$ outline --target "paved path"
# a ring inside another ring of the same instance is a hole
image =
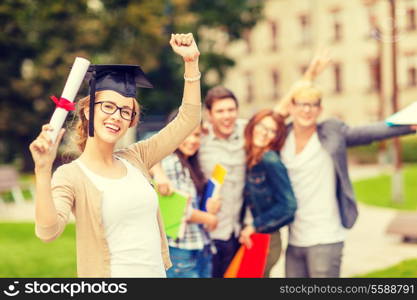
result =
[[[409,258],[417,258],[417,243],[403,243],[401,237],[387,234],[386,231],[388,225],[399,212],[396,210],[359,204],[359,216],[357,221],[353,228],[349,231],[344,250],[341,272],[341,277],[351,277],[386,268],[398,263]],[[385,172],[390,172],[389,168],[380,168],[376,166],[351,166],[350,171],[351,179],[355,180],[372,177]],[[284,277],[284,270],[285,258],[283,254],[275,267],[271,270],[273,277]],[[285,228],[282,233],[284,246],[286,248],[287,236],[287,231]]]
[[[341,272],[341,277],[350,277],[389,267],[402,261],[408,258],[417,258],[417,243],[403,243],[400,237],[386,234],[385,231],[388,225],[398,212],[394,210],[388,209],[371,207],[360,203],[359,208],[359,217],[353,229],[349,231],[344,250],[344,254]],[[8,205],[0,204],[0,220],[23,220],[33,222],[33,205],[29,203],[24,205]],[[284,270],[285,258],[283,254],[278,263],[272,270],[272,277],[284,277]],[[284,247],[286,247],[287,237],[287,231],[285,227],[282,231],[282,233]]]
[[[389,209],[371,207],[360,203],[359,208],[359,217],[353,229],[349,231],[344,250],[341,272],[341,277],[351,277],[382,269],[389,267],[409,258],[417,258],[417,243],[403,243],[399,236],[391,235],[385,233],[387,226],[396,215],[397,211]],[[272,270],[273,277],[284,277],[284,270],[285,258],[283,254],[281,259]],[[287,234],[287,230],[283,230],[283,237],[284,247],[286,247]]]
[[[6,204],[0,201],[0,221],[29,221],[33,222],[34,218],[34,209],[33,202],[25,201],[25,203],[23,204]]]
[[[386,231],[388,225],[398,213],[396,210],[372,207],[363,205],[359,205],[359,217],[357,223],[349,233],[346,243],[344,259],[342,267],[342,276],[347,277],[366,273],[373,270],[382,269],[398,263],[409,258],[417,258],[417,243],[404,243],[400,236],[387,234]]]
[[[417,243],[403,243],[400,237],[386,234],[385,231],[388,225],[397,214],[396,210],[375,207],[359,204],[359,217],[353,229],[349,231],[344,250],[344,254],[341,272],[341,277],[350,277],[367,273],[372,271],[386,268],[409,258],[417,258]],[[33,218],[34,212],[32,203],[29,202],[23,205],[7,205],[0,202],[0,220],[25,220],[33,222]],[[352,179],[357,179],[375,176],[381,172],[381,169],[374,167],[351,167],[350,172]],[[272,276],[277,277],[284,277],[284,270],[285,258],[283,254],[278,263],[272,270]],[[284,248],[286,247],[287,235],[287,230],[283,228],[282,233]]]

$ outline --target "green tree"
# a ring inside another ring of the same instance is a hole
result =
[[[28,145],[39,132],[41,125],[48,122],[54,109],[53,103],[48,100],[49,95],[61,93],[71,65],[76,56],[86,57],[94,63],[140,63],[146,68],[158,68],[157,56],[162,44],[160,30],[163,26],[161,1],[108,1],[104,7],[98,0],[99,6],[94,8],[87,5],[94,1],[78,0],[69,1],[59,0],[34,1],[28,0],[11,0],[0,3],[0,45],[3,57],[0,66],[2,85],[0,89],[1,108],[0,113],[0,163],[10,163],[19,159],[24,170],[29,170],[33,167]],[[87,89],[85,85],[80,94],[87,94]]]
[[[48,95],[55,93],[59,94],[70,66],[75,56],[88,56],[88,50],[94,49],[94,44],[87,39],[86,35],[93,35],[85,29],[89,23],[86,1],[50,1],[11,0],[0,3],[0,46],[5,57],[0,63],[1,79],[4,84],[0,91],[1,108],[0,113],[0,132],[2,137],[0,147],[0,154],[1,162],[9,163],[20,157],[23,169],[28,170],[32,167],[28,144],[38,134],[41,124],[48,122],[54,107],[48,101]]]
[[[222,0],[208,1],[186,0],[155,0],[151,1],[115,0],[42,0],[5,0],[0,3],[0,47],[1,51],[0,74],[0,163],[10,163],[20,158],[22,168],[27,171],[33,167],[28,145],[37,135],[42,124],[47,123],[55,107],[47,98],[52,94],[59,96],[69,72],[69,67],[77,56],[87,57],[93,63],[111,63],[140,64],[147,73],[157,89],[139,91],[139,100],[143,106],[145,113],[165,113],[177,106],[181,99],[183,83],[183,73],[182,64],[172,52],[168,44],[171,32],[193,32],[201,47],[202,54],[200,59],[203,73],[211,71],[216,73],[220,84],[227,68],[233,65],[233,60],[212,48],[215,43],[203,32],[208,29],[215,29],[226,33],[231,41],[240,38],[244,31],[252,27],[261,16],[262,0]],[[86,95],[87,87],[83,86],[80,95]],[[209,86],[203,85],[203,94]]]
[[[187,0],[177,0],[175,1],[165,1],[165,14],[167,18],[166,40],[171,32],[192,32],[197,40],[201,51],[200,63],[202,74],[212,72],[218,80],[210,85],[219,84],[223,81],[227,68],[234,66],[234,61],[223,52],[215,51],[216,39],[208,34],[208,30],[215,30],[227,34],[229,43],[241,38],[243,34],[254,26],[262,17],[263,0],[223,0],[209,1]],[[143,92],[144,97],[142,102],[146,111],[150,111],[158,113],[166,113],[178,106],[181,100],[179,96],[182,92],[183,84],[183,74],[182,63],[172,52],[169,46],[165,46],[159,58],[160,67],[150,72],[149,75],[152,81],[158,88],[157,92],[145,90]],[[202,84],[203,97],[210,87],[203,79]]]

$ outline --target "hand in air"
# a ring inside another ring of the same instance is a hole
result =
[[[189,34],[173,34],[171,35],[170,44],[174,52],[181,56],[185,62],[190,62],[194,61],[199,57],[200,53],[196,44],[192,33],[187,33]]]
[[[330,64],[332,60],[331,59],[330,53],[329,49],[323,49],[317,53],[313,58],[305,74],[311,77],[310,79],[313,80],[325,70]]]

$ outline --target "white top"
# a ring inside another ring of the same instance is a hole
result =
[[[296,146],[294,132],[292,131],[287,138],[281,153],[282,159],[288,170],[289,175],[297,201],[298,208],[297,208],[294,221],[289,227],[289,244],[294,246],[305,247],[321,244],[326,244],[340,242],[345,240],[347,231],[342,225],[339,212],[336,194],[336,175],[333,162],[329,154],[322,146],[319,140],[317,133],[313,134],[304,148],[300,153],[295,154]]]
[[[127,170],[127,175],[119,179],[111,179],[103,177],[92,172],[79,159],[75,160],[95,186],[103,193],[102,202],[102,214],[106,237],[110,252],[111,277],[166,277],[165,271],[161,254],[161,241],[157,218],[158,199],[155,191],[140,171],[123,159],[117,158],[124,164]]]

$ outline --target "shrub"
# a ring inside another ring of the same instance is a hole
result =
[[[393,142],[391,139],[383,143],[379,142],[375,142],[371,144],[362,146],[353,147],[348,150],[348,156],[350,161],[355,163],[362,164],[372,164],[378,162],[378,149],[385,143],[385,148],[388,154],[390,153]],[[402,161],[406,163],[417,163],[417,135],[408,135],[410,136],[401,137],[400,140],[402,147]],[[392,162],[392,157],[388,159]]]

